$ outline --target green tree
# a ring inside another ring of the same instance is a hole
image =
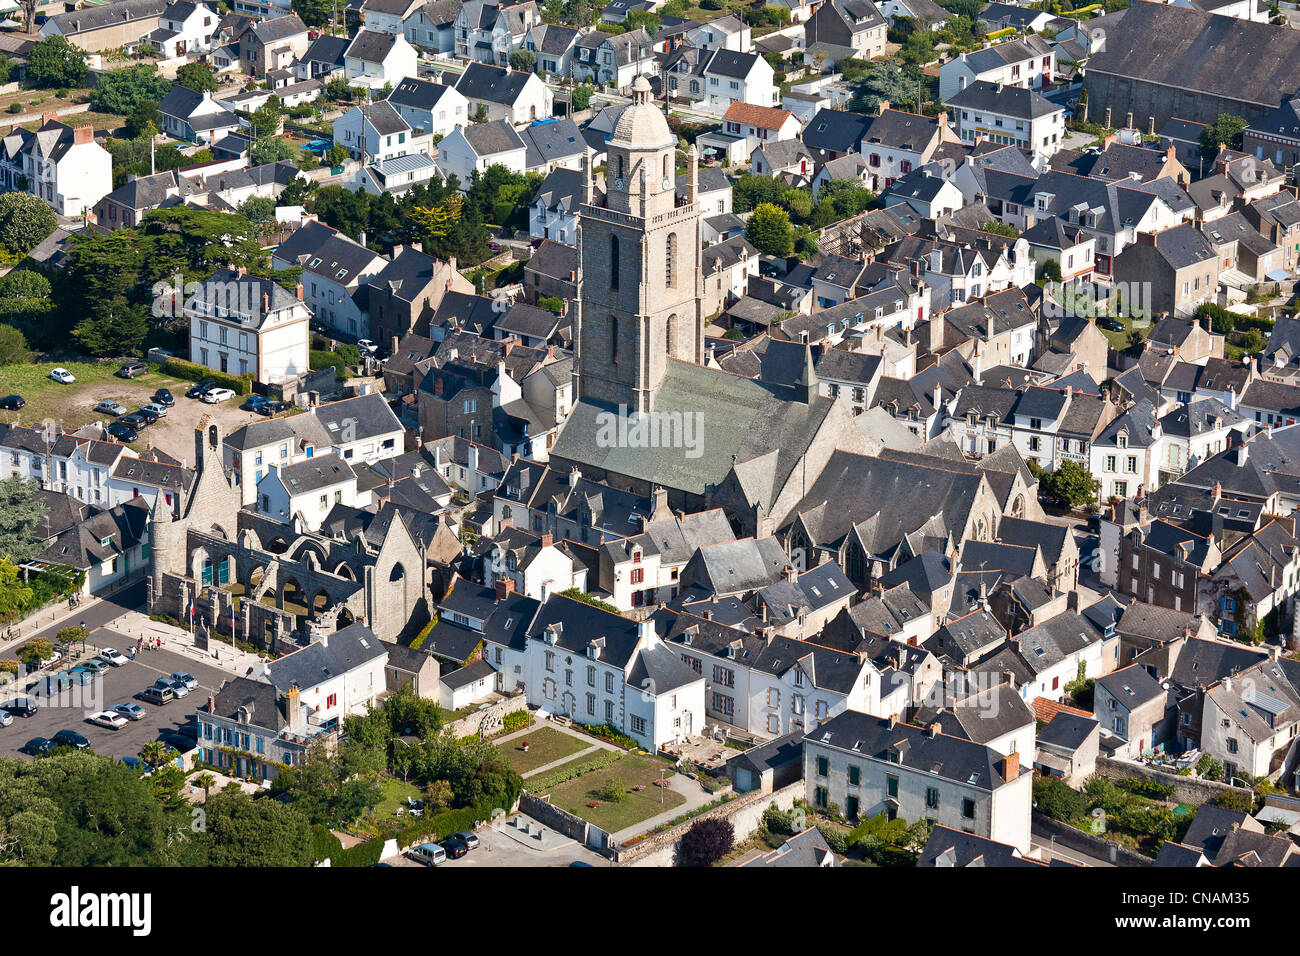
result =
[[[792,254],[794,243],[793,231],[788,214],[781,208],[769,203],[761,203],[755,208],[746,225],[746,239],[761,252],[770,255],[784,257]]]
[[[1213,123],[1206,126],[1200,133],[1199,142],[1201,155],[1208,162],[1217,157],[1221,144],[1232,150],[1241,150],[1243,135],[1247,122],[1244,118],[1231,114],[1220,114]]]
[[[243,202],[238,208],[239,214],[245,217],[250,223],[257,224],[265,223],[274,219],[276,204],[275,200],[268,197],[253,196]]]
[[[35,482],[15,475],[0,481],[0,555],[17,563],[25,561],[44,549],[41,538],[36,529],[47,511],[38,494],[39,486]]]
[[[22,331],[12,325],[0,324],[0,366],[22,365],[31,361],[33,354]]]
[[[276,136],[257,141],[250,147],[249,154],[250,162],[254,165],[259,165],[282,161],[292,161],[296,159],[299,152],[288,140]]]
[[[52,209],[40,199],[28,193],[15,191],[0,194],[0,244],[13,254],[25,255],[48,237],[57,226],[57,219]]]
[[[1062,274],[1059,262],[1056,258],[1050,258],[1045,260],[1042,264],[1041,272],[1043,277],[1051,281],[1058,283],[1062,281]]]
[[[520,49],[510,53],[509,58],[509,64],[511,69],[516,71],[528,73],[533,72],[536,66],[537,60],[536,54],[530,50]]]
[[[149,330],[146,308],[142,305],[131,304],[122,299],[106,303],[100,315],[83,319],[73,330],[73,334],[82,349],[88,354],[99,357],[114,357],[136,355],[140,353]]]
[[[88,70],[85,53],[73,45],[63,36],[53,35],[38,42],[29,52],[26,70],[26,80],[35,86],[49,88],[61,88],[82,86],[87,76]]]
[[[132,138],[151,137],[157,134],[161,128],[162,120],[158,101],[151,99],[140,99],[130,113],[125,124],[126,131]]]
[[[650,11],[641,9],[635,9],[628,12],[623,22],[627,32],[642,27],[653,40],[662,27],[662,19],[656,14]]]
[[[224,867],[309,866],[313,863],[311,824],[301,812],[276,800],[261,796],[255,797],[236,789],[213,794],[204,804],[206,830],[198,841],[206,851],[206,865]]]
[[[1099,483],[1087,468],[1074,461],[1065,460],[1056,471],[1046,473],[1044,477],[1048,492],[1070,505],[1077,506],[1093,503],[1098,499]]]
[[[177,71],[175,85],[200,93],[207,92],[214,92],[218,89],[218,85],[215,72],[212,67],[204,63],[195,62],[182,65]]]
[[[278,96],[272,95],[263,105],[251,114],[249,118],[251,131],[254,137],[259,140],[280,135],[282,128],[284,110],[281,101]]]
[[[584,83],[575,87],[572,92],[572,103],[574,111],[583,111],[589,108],[591,99],[595,89],[589,84]]]
[[[25,560],[23,557],[4,554],[0,559],[0,621],[8,622],[17,619],[26,610],[33,598],[33,590],[23,578],[19,568],[15,562]],[[4,542],[0,541],[0,547],[5,547]],[[7,480],[25,480],[15,478]]]
[[[337,8],[331,0],[291,0],[291,11],[297,14],[304,24],[310,27],[328,26],[331,22],[331,17]]]
[[[91,108],[99,112],[130,115],[142,100],[154,101],[155,106],[167,95],[172,85],[166,78],[158,74],[156,67],[151,64],[138,64],[128,67],[111,70],[101,74],[90,98]]]
[[[43,274],[30,269],[15,269],[0,278],[0,299],[16,299],[33,300],[49,298],[51,292],[50,282]],[[4,200],[0,196],[0,204]]]
[[[785,190],[781,183],[772,177],[755,174],[747,174],[740,177],[733,186],[733,208],[739,213],[753,211],[760,203],[768,203],[778,205],[782,202]]]

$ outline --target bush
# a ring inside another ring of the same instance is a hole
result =
[[[595,795],[599,800],[614,803],[622,802],[626,795],[625,789],[621,782],[615,777],[609,777],[595,791]]]
[[[1151,800],[1165,800],[1170,798],[1176,790],[1173,786],[1160,783],[1157,781],[1140,778],[1123,778],[1116,781],[1116,786],[1123,790]]]
[[[521,710],[507,714],[503,719],[503,732],[510,732],[531,726],[533,721],[533,716],[528,710]]]
[[[829,847],[836,855],[843,856],[847,854],[850,848],[849,841],[846,835],[837,827],[827,824],[818,824],[817,828]]]
[[[1202,778],[1213,781],[1223,781],[1224,773],[1223,764],[1218,761],[1210,754],[1204,753],[1197,762],[1196,767],[1197,774]]]
[[[57,631],[56,640],[60,643],[64,644],[81,643],[88,637],[88,629],[78,626],[71,626]]]
[[[548,776],[540,777],[536,776],[528,778],[527,787],[531,793],[540,793],[580,776],[609,766],[621,759],[622,753],[617,751],[601,750],[597,755],[581,763],[566,768],[562,766],[553,771]]]
[[[310,350],[309,359],[310,368],[314,371],[319,371],[326,368],[333,367],[338,379],[343,380],[353,376],[344,357],[338,352],[327,350]]]
[[[205,379],[213,379],[219,386],[229,388],[238,395],[244,395],[251,391],[251,375],[242,377],[214,370],[201,365],[177,358],[170,358],[162,366],[162,372],[178,378],[196,382]]]
[[[710,866],[718,862],[733,849],[735,841],[734,828],[731,822],[723,817],[701,819],[691,826],[682,837],[677,848],[676,861],[678,866]]]
[[[23,107],[20,102],[15,102],[10,104],[8,108],[8,112],[12,114],[18,114],[22,112]]]

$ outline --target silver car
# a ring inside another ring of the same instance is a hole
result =
[[[142,406],[141,410],[147,412],[151,413],[160,418],[166,417],[168,413],[168,409],[164,406],[158,403],[149,403]]]
[[[94,408],[94,411],[100,413],[117,417],[127,414],[128,409],[119,403],[108,400],[99,402]]]

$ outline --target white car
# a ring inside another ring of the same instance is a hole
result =
[[[14,722],[14,718],[12,714],[5,710],[0,710],[0,727],[5,727],[9,726]]]
[[[234,391],[228,388],[213,388],[202,395],[202,402],[210,404],[215,404],[229,400],[235,397]]]
[[[357,342],[358,349],[362,352],[367,354],[374,355],[378,350],[378,346],[372,341],[368,339],[362,339]]]
[[[106,727],[115,731],[120,729],[129,723],[128,719],[121,714],[111,711],[102,711],[90,715],[86,718],[86,722],[100,726]]]
[[[187,672],[173,672],[170,676],[171,680],[182,684],[188,690],[195,690],[198,686],[198,680]]]
[[[98,653],[98,658],[115,667],[122,666],[128,663],[128,658],[118,651],[112,648],[104,648]]]
[[[52,370],[49,374],[50,379],[61,384],[70,384],[75,383],[76,379],[74,375],[62,367],[59,367]]]

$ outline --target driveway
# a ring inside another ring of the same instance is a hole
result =
[[[487,825],[476,832],[481,845],[459,859],[448,861],[438,868],[453,870],[458,868],[509,867],[568,867],[577,864],[593,867],[608,867],[612,865],[609,860],[569,839],[546,850],[526,846]],[[423,865],[405,856],[400,856],[383,861],[392,866],[415,867]]]

